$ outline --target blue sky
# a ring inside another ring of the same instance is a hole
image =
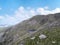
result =
[[[5,25],[13,25],[20,22],[24,20],[29,18],[38,14],[49,14],[53,12],[53,13],[57,13],[60,12],[60,0],[0,0],[0,26]],[[15,24],[13,24],[13,23],[14,23]]]

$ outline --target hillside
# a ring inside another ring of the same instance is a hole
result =
[[[60,45],[60,27],[56,27],[54,28],[48,29],[44,29],[44,31],[41,31],[36,35],[32,37],[29,37],[24,40],[25,41],[20,44],[29,45]],[[34,39],[34,37],[35,37],[35,38]],[[25,42],[25,43],[24,44],[24,42]]]
[[[47,45],[52,45],[50,41],[51,38],[55,37],[57,40],[60,39],[59,36],[60,34],[59,33],[60,33],[60,30],[59,30],[60,29],[60,13],[56,13],[56,14],[49,14],[49,15],[37,15],[29,19],[29,20],[26,20],[22,22],[6,29],[6,31],[4,32],[4,35],[2,35],[0,42],[1,45],[21,45],[21,42],[23,42],[24,43],[24,45],[26,44],[26,45],[29,45],[30,44],[30,45],[36,45],[34,40],[36,40],[37,41],[37,39],[39,39],[39,38],[33,40],[33,44],[32,44],[32,40],[31,43],[25,40],[27,40],[27,37],[30,42],[30,38],[36,36],[38,37],[39,34],[43,34],[44,31],[44,34],[48,35],[48,38],[45,41],[46,41],[46,44],[45,44],[45,42],[42,40],[42,42],[39,42],[39,44],[38,45],[42,44],[41,45],[46,45],[47,44]],[[50,42],[48,43],[48,41]],[[38,40],[41,41],[41,40]],[[55,33],[57,33],[55,34]],[[60,42],[60,40],[59,41]],[[28,44],[27,43],[28,42]],[[57,35],[56,34],[57,34]],[[56,36],[55,36],[56,35]],[[26,43],[25,43],[26,42]],[[48,44],[47,43],[48,43]],[[54,45],[54,44],[53,44]],[[56,45],[57,45],[57,44]],[[59,44],[58,45],[59,45]]]

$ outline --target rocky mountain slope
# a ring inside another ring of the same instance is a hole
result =
[[[0,45],[22,45],[19,43],[24,42],[23,40],[29,37],[32,37],[38,34],[39,32],[40,34],[42,29],[43,30],[48,29],[48,30],[53,28],[56,27],[60,27],[60,13],[56,13],[56,14],[42,15],[38,15],[33,17],[28,20],[26,20],[22,22],[11,27],[7,28],[3,35],[1,37],[0,41]]]

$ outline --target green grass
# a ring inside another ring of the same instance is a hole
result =
[[[46,30],[42,30],[41,33],[37,34],[35,37],[35,39],[31,40],[33,39],[28,38],[26,39],[24,45],[60,45],[60,28],[58,27],[55,28],[47,29]],[[41,34],[43,34],[47,36],[47,38],[45,39],[40,39],[39,36]],[[52,41],[55,41],[57,43],[52,43]],[[38,43],[37,44],[37,42],[38,42]]]

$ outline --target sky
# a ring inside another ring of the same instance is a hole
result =
[[[34,16],[39,14],[40,15],[45,15],[50,14],[59,13],[60,11],[60,0],[0,0],[0,26],[7,26],[14,25],[22,21],[30,18]]]

